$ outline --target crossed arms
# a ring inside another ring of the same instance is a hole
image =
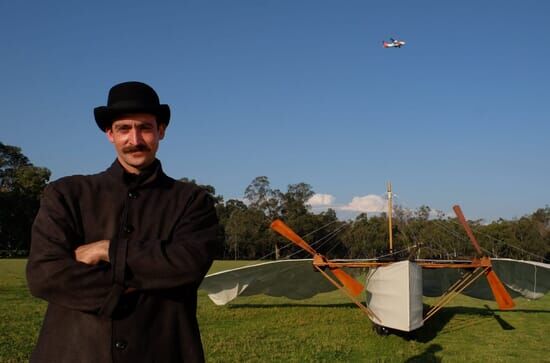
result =
[[[216,214],[210,197],[202,193],[196,193],[189,201],[184,213],[175,221],[168,239],[129,240],[124,238],[104,239],[74,247],[74,242],[82,239],[77,223],[69,211],[70,202],[50,184],[44,194],[40,210],[34,223],[31,250],[27,266],[27,281],[32,294],[53,303],[72,309],[110,316],[123,293],[135,290],[150,290],[169,289],[187,285],[198,286],[211,264],[215,252],[220,244]]]
[[[110,262],[109,256],[109,252],[110,240],[101,240],[98,241],[79,246],[75,251],[75,260],[90,265],[97,265],[101,261]]]

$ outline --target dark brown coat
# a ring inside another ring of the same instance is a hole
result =
[[[48,301],[48,308],[31,362],[159,362],[204,361],[203,352],[196,316],[197,289],[212,262],[213,256],[220,244],[218,224],[211,196],[204,190],[192,184],[175,181],[164,174],[158,161],[145,173],[136,179],[127,175],[117,160],[109,169],[97,175],[66,177],[47,185],[32,231],[32,245],[27,267],[28,284],[32,294]],[[110,240],[110,262],[93,266],[75,261],[74,251],[78,246],[103,239]],[[124,293],[128,287],[138,289],[134,292]]]

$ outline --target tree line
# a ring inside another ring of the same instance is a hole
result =
[[[34,166],[22,152],[19,147],[7,145],[0,142],[0,256],[25,256],[28,252],[30,241],[30,229],[39,207],[39,198],[52,173],[46,168]]]
[[[407,257],[422,258],[451,259],[471,258],[475,255],[475,251],[457,218],[438,213],[434,218],[432,208],[424,205],[413,211],[397,205],[393,207],[392,220],[393,254],[389,250],[389,225],[386,213],[371,214],[361,213],[353,220],[339,220],[333,208],[320,213],[314,213],[306,201],[315,194],[311,186],[305,183],[290,184],[285,192],[272,188],[266,175],[254,179],[244,192],[243,201],[232,199],[225,202],[221,196],[216,197],[218,214],[226,236],[223,259],[302,258],[309,257],[307,253],[294,246],[269,229],[270,223],[277,218],[281,219],[319,252],[333,258],[349,258],[356,259],[382,257],[390,259]],[[481,220],[469,221],[482,249],[489,256],[550,262],[550,207],[546,206],[518,219],[508,220],[500,219],[488,224]]]
[[[226,201],[211,185],[200,185],[194,179],[181,178],[180,181],[195,183],[208,190],[214,198],[219,219],[224,232],[224,247],[218,259],[260,259],[305,258],[309,256],[269,229],[270,222],[278,218],[283,220],[318,251],[332,258],[371,258],[383,256],[387,258],[401,258],[409,256],[417,258],[457,259],[474,256],[474,251],[462,227],[455,218],[440,213],[435,218],[429,206],[422,206],[413,211],[396,205],[392,217],[393,254],[389,254],[389,232],[387,215],[383,213],[369,215],[362,213],[352,220],[339,220],[334,208],[315,214],[307,201],[315,194],[312,186],[306,183],[289,184],[285,191],[273,188],[267,176],[258,176],[245,188],[242,199],[230,199]],[[0,256],[25,256],[29,251],[31,226],[39,207],[40,196],[51,175],[47,168],[34,166],[18,147],[0,143]],[[511,220],[500,219],[487,224],[481,220],[469,222],[485,252],[492,256],[550,262],[550,206],[545,206],[528,215]]]

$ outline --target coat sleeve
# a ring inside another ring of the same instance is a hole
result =
[[[120,296],[124,291],[124,287],[114,284],[111,265],[107,263],[95,265],[89,265],[76,261],[74,255],[74,250],[77,244],[82,238],[78,230],[78,225],[64,196],[55,189],[54,185],[50,184],[44,191],[39,211],[33,224],[31,246],[29,257],[26,268],[27,282],[31,293],[35,296],[70,309],[94,313],[101,315],[111,315]]]
[[[112,244],[112,249],[118,250],[110,253],[115,260],[113,267],[117,281],[123,280],[125,286],[141,289],[168,289],[190,284],[198,286],[211,266],[214,256],[221,248],[223,236],[222,236],[212,198],[207,192],[201,189],[190,199],[183,213],[178,219],[168,240],[133,241],[129,243],[125,240],[119,240]]]

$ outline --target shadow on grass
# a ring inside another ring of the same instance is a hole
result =
[[[262,304],[256,303],[254,304],[242,303],[240,304],[233,304],[229,305],[229,309],[250,308],[298,308],[302,307],[321,308],[357,308],[356,304],[350,303],[340,303],[326,304],[318,303],[320,304],[308,303],[303,304],[297,303],[284,303],[276,304],[278,303],[266,304]]]
[[[474,326],[479,323],[479,318],[494,318],[503,330],[515,330],[515,327],[502,318],[498,312],[491,309],[485,304],[484,308],[464,307],[446,307],[442,309],[424,324],[424,326],[413,333],[412,339],[421,342],[426,343],[434,339],[446,326],[455,316],[468,316],[477,317],[477,319],[469,319],[456,323],[450,331],[457,331],[467,329]],[[535,313],[550,313],[548,310],[510,310],[510,312]],[[448,329],[445,333],[449,332]]]
[[[433,340],[448,324],[455,317],[463,316],[478,317],[475,319],[467,319],[454,324],[451,330],[447,329],[445,333],[467,329],[474,326],[479,323],[479,318],[495,319],[503,330],[513,330],[516,328],[502,318],[498,311],[492,310],[488,305],[484,305],[484,308],[466,307],[444,307],[425,323],[423,327],[411,332],[406,332],[390,329],[390,334],[402,337],[404,339],[427,343]],[[354,303],[317,304],[282,303],[278,304],[244,304],[231,304],[228,308],[233,309],[251,308],[258,309],[283,308],[330,308],[353,309],[358,308]],[[421,355],[413,358],[418,360],[411,360],[410,362],[420,361],[431,362],[436,362],[440,361],[434,355],[435,350],[428,349]],[[550,310],[542,310],[518,309],[507,312],[536,313],[546,313],[550,314]],[[429,305],[424,304],[424,312],[430,309]],[[433,349],[438,348],[434,344]]]
[[[299,307],[330,308],[357,308],[356,304],[350,303],[292,303],[287,302],[283,303],[231,303],[226,306],[231,309],[248,308],[295,308]],[[460,307],[443,307],[435,316],[442,314],[446,311],[452,311],[454,316],[455,314],[476,315],[495,315],[498,310],[496,312],[486,305],[483,306],[486,308]],[[520,309],[512,309],[505,312],[538,313],[546,313],[550,314],[550,310]],[[431,307],[428,305],[424,304],[425,311]]]
[[[438,344],[430,344],[432,345],[428,346],[424,352],[418,355],[412,357],[406,360],[405,363],[412,363],[419,362],[417,363],[438,362],[442,362],[442,359],[436,356],[435,353],[443,350],[442,346]]]

